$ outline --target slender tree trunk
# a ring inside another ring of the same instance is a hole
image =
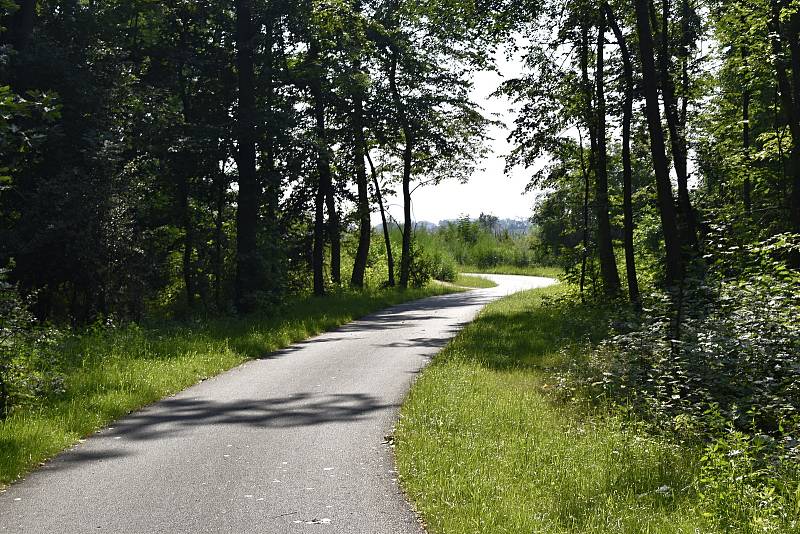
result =
[[[413,230],[411,216],[411,202],[410,183],[412,156],[412,144],[413,142],[409,136],[406,142],[403,159],[404,161],[402,187],[403,193],[404,223],[402,239],[402,255],[401,262],[400,285],[403,289],[408,287],[411,271],[411,240]],[[406,135],[411,135],[406,127]]]
[[[749,72],[743,86],[742,98],[743,144],[745,172],[743,187],[743,202],[746,215],[750,218],[752,210],[750,170],[751,166],[750,155],[750,149],[751,145],[750,138],[750,109],[751,95],[749,81]],[[742,59],[746,71],[748,66],[749,50],[748,45],[743,45],[741,52]]]
[[[669,0],[662,0],[662,28],[659,36],[660,40],[659,60],[662,95],[664,103],[665,116],[669,132],[669,139],[671,144],[673,161],[678,185],[678,202],[679,228],[683,234],[683,243],[695,247],[697,243],[697,238],[695,218],[688,190],[688,156],[684,128],[680,121],[674,81],[670,69],[671,49],[669,39],[669,32],[670,4]]]
[[[324,281],[323,277],[324,259],[324,236],[326,232],[331,242],[331,281],[336,284],[341,283],[340,268],[340,256],[341,252],[340,235],[340,223],[336,206],[331,167],[331,159],[327,136],[327,131],[325,119],[326,108],[322,85],[323,81],[321,67],[318,62],[320,52],[319,43],[315,40],[310,43],[309,54],[309,61],[316,71],[312,74],[309,84],[313,100],[313,111],[314,115],[319,179],[317,197],[315,203],[315,232],[313,254],[314,286],[316,295],[324,295]],[[328,225],[323,224],[322,215],[323,206],[327,207],[328,215]]]
[[[256,30],[252,20],[252,0],[237,0],[235,5],[236,15],[236,35],[238,82],[239,90],[236,131],[237,137],[237,155],[236,159],[239,177],[239,186],[237,216],[237,256],[235,300],[237,308],[242,312],[253,311],[256,305],[255,296],[261,282],[261,272],[257,246],[257,236],[259,223],[260,187],[256,171],[255,91],[254,76],[254,50]]]
[[[604,53],[606,22],[604,13],[600,10],[598,20],[598,30],[596,76],[596,110],[597,162],[595,187],[595,203],[598,226],[598,253],[603,280],[604,290],[607,295],[616,295],[620,289],[620,281],[613,246],[609,209],[606,127],[606,116],[604,70]]]
[[[353,122],[354,134],[354,154],[358,194],[359,242],[354,264],[351,280],[352,285],[359,288],[364,286],[364,280],[368,258],[371,238],[371,225],[368,186],[368,181],[365,162],[366,148],[363,119],[363,95],[359,89],[354,96]],[[360,72],[360,67],[355,71]]]
[[[312,75],[310,86],[313,99],[313,107],[315,123],[318,175],[318,186],[315,201],[315,219],[313,257],[314,291],[316,295],[323,295],[325,291],[324,284],[324,249],[325,237],[324,206],[327,200],[332,199],[332,179],[325,121],[325,105],[322,90],[321,74],[317,72]],[[318,68],[317,62],[319,53],[319,44],[313,41],[310,48],[310,58],[313,64]],[[328,203],[329,219],[335,216],[335,204],[331,210],[331,203]]]
[[[623,188],[624,232],[624,247],[625,251],[627,280],[630,302],[636,306],[640,305],[641,299],[636,270],[633,236],[634,230],[632,194],[631,130],[633,111],[634,85],[632,60],[626,39],[619,26],[613,13],[608,4],[604,3],[603,7],[607,15],[609,23],[618,43],[623,63],[624,95],[623,103],[622,140]]]
[[[185,287],[187,305],[190,310],[194,308],[196,291],[192,263],[194,240],[193,224],[190,201],[190,182],[192,171],[194,167],[194,154],[185,152],[178,155],[178,168],[174,171],[177,178],[177,199],[180,219],[184,230],[184,238],[182,260],[182,269]],[[182,105],[183,123],[189,128],[193,123],[193,116],[191,103],[184,78],[180,75],[179,80],[180,94]],[[182,71],[182,64],[177,70]]]
[[[282,283],[282,272],[281,265],[282,255],[277,252],[281,249],[279,242],[280,236],[278,218],[279,202],[281,194],[281,176],[276,167],[275,112],[275,83],[274,50],[275,41],[274,28],[271,17],[267,16],[267,25],[265,33],[264,54],[264,66],[263,74],[265,90],[265,112],[268,119],[264,129],[264,168],[266,203],[266,217],[265,232],[270,252],[269,263],[265,266],[267,278],[275,287]]]
[[[194,280],[192,263],[192,259],[194,244],[194,237],[190,203],[189,200],[189,181],[182,171],[178,186],[178,196],[179,207],[181,214],[181,221],[184,228],[184,241],[182,263],[183,275],[185,286],[187,304],[190,310],[194,307],[196,289],[194,285]]]
[[[368,150],[366,150],[366,157],[369,164],[373,183],[375,188],[377,201],[378,201],[381,218],[385,244],[387,255],[388,277],[388,284],[391,288],[395,286],[394,261],[389,227],[386,216],[381,189],[376,170],[371,158]]]
[[[324,270],[324,256],[325,234],[324,211],[324,202],[325,196],[321,178],[318,178],[318,184],[315,196],[315,210],[313,240],[312,265],[314,294],[322,297],[325,293]]]
[[[225,201],[225,193],[226,183],[224,170],[221,170],[216,182],[216,209],[215,224],[214,247],[214,299],[216,307],[218,311],[222,310],[222,297],[221,293],[223,266],[222,248]]]
[[[658,87],[654,55],[654,49],[649,17],[649,0],[635,0],[637,27],[645,97],[645,107],[650,137],[651,152],[655,174],[660,215],[665,242],[666,254],[666,281],[670,285],[680,282],[685,274],[682,256],[682,241],[678,228],[668,164],[659,108]]]
[[[788,39],[791,57],[792,77],[792,93],[793,111],[792,115],[794,124],[791,156],[792,188],[792,194],[790,211],[794,232],[800,233],[800,14],[796,10],[790,17],[788,32]],[[800,254],[796,254],[793,261],[796,267],[800,268]]]
[[[589,173],[586,167],[584,151],[583,140],[579,130],[579,154],[581,161],[581,170],[584,183],[583,216],[583,225],[582,248],[581,260],[580,287],[581,301],[585,302],[584,294],[589,246],[589,210],[590,188],[590,178]]]
[[[688,118],[688,106],[690,94],[690,83],[689,72],[691,25],[690,20],[691,12],[689,0],[681,0],[682,13],[681,20],[681,43],[680,50],[682,94],[681,95],[681,108],[679,122],[682,131],[685,132]]]
[[[781,2],[777,0],[771,0],[772,15],[769,26],[777,80],[780,97],[781,106],[791,132],[792,142],[786,167],[786,172],[790,179],[792,190],[789,204],[791,225],[793,231],[800,233],[800,140],[800,92],[800,24],[800,16],[794,14],[790,17],[788,28],[781,22]],[[787,60],[784,41],[789,42],[789,61],[792,67],[792,82],[787,71]],[[800,254],[795,254],[791,259],[792,265],[796,268],[800,268]]]
[[[327,230],[331,246],[331,281],[337,285],[341,284],[341,232],[340,219],[336,203],[336,199],[335,190],[333,186],[332,174],[329,171],[326,186],[327,193],[325,197],[325,201],[328,214],[328,219]]]
[[[779,0],[772,0],[772,18],[769,26],[771,38],[771,42],[775,63],[776,75],[782,109],[789,125],[793,137],[798,133],[797,128],[798,120],[793,97],[793,88],[788,76],[786,60],[786,53],[784,49],[783,25],[780,20],[780,16],[781,4]]]
[[[410,186],[413,157],[413,147],[414,139],[399,92],[396,79],[398,58],[397,51],[392,50],[389,77],[390,88],[401,125],[404,138],[403,167],[402,181],[404,216],[404,223],[402,239],[402,252],[399,285],[403,288],[408,288],[411,266],[411,199]]]
[[[584,254],[582,258],[581,275],[581,287],[585,288],[589,247],[589,221],[590,179],[596,172],[596,158],[597,148],[593,102],[592,85],[589,79],[589,26],[585,22],[581,29],[580,62],[584,115],[584,122],[590,139],[590,154],[588,160],[588,169],[582,167],[584,182],[584,209],[583,213],[584,219]],[[580,145],[581,157],[583,166],[583,143],[581,139]]]
[[[4,379],[7,374],[7,369],[6,364],[0,364],[0,421],[5,420],[9,413],[10,403],[9,401],[10,397],[7,385]]]

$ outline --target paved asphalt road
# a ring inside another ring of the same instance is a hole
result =
[[[296,533],[399,534],[423,532],[397,484],[390,447],[384,442],[396,419],[397,411],[413,379],[431,357],[488,302],[511,293],[553,283],[545,278],[490,275],[499,287],[426,299],[393,307],[240,367],[134,413],[63,454],[0,495],[0,532],[69,534],[94,532],[121,533]]]

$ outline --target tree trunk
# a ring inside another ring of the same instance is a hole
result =
[[[278,219],[279,203],[281,192],[281,177],[276,167],[275,112],[275,75],[273,50],[275,41],[274,36],[274,29],[271,18],[267,16],[267,26],[265,31],[263,80],[265,87],[265,112],[267,120],[264,130],[264,168],[266,203],[266,215],[265,228],[266,238],[271,253],[266,266],[266,276],[273,287],[282,284],[282,271],[281,264],[283,255],[277,252],[282,249],[279,244],[280,234]]]
[[[394,265],[394,260],[392,250],[389,227],[387,221],[380,185],[375,167],[373,163],[368,150],[366,150],[366,157],[369,164],[372,178],[375,189],[381,215],[384,238],[387,255],[388,277],[388,284],[391,288],[395,286]]]
[[[331,159],[327,136],[327,131],[325,119],[326,108],[322,85],[323,81],[321,67],[318,62],[320,51],[319,44],[315,39],[309,46],[309,61],[315,71],[311,76],[309,84],[313,99],[313,113],[314,113],[319,182],[315,208],[315,235],[313,267],[314,271],[314,283],[315,293],[319,295],[324,294],[323,270],[324,264],[324,236],[327,232],[331,245],[331,281],[336,284],[341,283],[341,255],[340,222],[336,206],[331,167]],[[323,225],[321,234],[319,228],[322,208],[319,203],[327,207],[328,217],[328,225]]]
[[[790,157],[790,164],[792,179],[792,195],[790,208],[793,231],[800,234],[800,14],[796,10],[790,17],[788,30],[789,34],[788,39],[791,57],[792,77],[792,94],[793,110],[792,114],[794,125],[793,132],[792,149]],[[795,267],[800,267],[800,254],[796,254],[794,259]]]
[[[413,136],[399,92],[396,80],[398,58],[396,50],[392,50],[389,78],[390,88],[397,113],[400,121],[404,139],[402,186],[403,194],[404,222],[402,240],[402,252],[399,284],[401,288],[408,288],[411,266],[411,199],[410,186],[413,157]]]
[[[590,153],[588,161],[588,171],[585,165],[583,155],[584,151],[582,138],[579,145],[581,156],[582,170],[584,181],[584,203],[583,207],[584,233],[583,239],[584,247],[581,266],[581,279],[580,283],[582,299],[586,280],[589,249],[589,237],[590,179],[592,175],[596,174],[596,166],[595,161],[597,148],[595,126],[595,121],[593,117],[592,90],[589,78],[589,26],[585,23],[581,29],[580,63],[584,113],[584,121],[590,140]]]
[[[788,28],[784,28],[781,18],[781,2],[777,0],[771,0],[772,15],[769,26],[777,80],[782,110],[789,125],[792,139],[792,143],[786,168],[792,187],[789,207],[791,227],[794,232],[800,233],[800,140],[800,92],[800,25],[800,16],[793,14],[790,18]],[[786,54],[784,47],[784,41],[788,41],[789,45],[790,62],[793,70],[791,82],[787,71]],[[795,254],[791,259],[792,265],[796,268],[800,268],[800,254]]]
[[[581,170],[584,183],[583,216],[583,228],[582,245],[581,264],[580,281],[579,285],[581,298],[582,302],[585,302],[584,294],[589,245],[589,208],[590,186],[590,180],[589,173],[586,167],[584,152],[583,139],[578,128],[579,138],[579,154],[581,161]]]
[[[608,179],[607,164],[606,115],[604,77],[604,52],[606,23],[605,14],[600,9],[598,21],[598,30],[596,74],[596,119],[597,159],[595,189],[595,203],[598,228],[598,253],[605,294],[611,296],[618,294],[620,289],[620,281],[613,247],[609,209]]]
[[[336,204],[336,196],[332,181],[332,175],[329,171],[326,187],[327,192],[325,200],[328,216],[327,230],[331,246],[331,281],[337,285],[341,284],[341,234],[340,219]]]
[[[194,244],[192,219],[189,198],[189,178],[184,174],[185,168],[180,171],[178,190],[178,198],[181,220],[184,230],[184,242],[182,264],[183,275],[185,286],[187,305],[189,309],[194,308],[196,290],[194,284],[194,280],[192,264],[192,259]]]
[[[679,227],[683,234],[683,242],[695,248],[697,244],[697,238],[695,218],[688,190],[688,162],[687,147],[684,130],[679,117],[677,100],[675,92],[675,84],[670,69],[671,49],[669,41],[669,0],[662,0],[662,29],[660,33],[660,42],[659,59],[662,96],[664,103],[665,116],[669,132],[673,160],[678,186]]]
[[[622,132],[623,195],[624,223],[624,247],[625,251],[627,280],[630,302],[636,306],[641,305],[641,299],[636,272],[633,236],[634,230],[632,195],[631,129],[631,125],[633,113],[634,85],[632,61],[630,51],[627,45],[626,39],[619,26],[613,13],[608,4],[604,2],[603,6],[607,16],[609,24],[617,40],[623,63],[624,97],[622,107],[623,111]]]
[[[190,201],[190,182],[194,167],[194,155],[190,152],[182,152],[177,155],[177,168],[173,170],[177,180],[177,198],[180,220],[184,230],[184,237],[182,261],[182,268],[185,287],[187,305],[190,310],[194,308],[196,290],[192,265],[192,260],[194,244],[193,233],[193,225]],[[193,116],[190,99],[183,75],[179,75],[179,89],[182,105],[183,122],[186,127],[191,127],[193,123]],[[179,65],[178,69],[181,73],[184,65]]]
[[[321,74],[317,72],[312,75],[310,86],[313,99],[313,106],[315,126],[318,174],[318,186],[315,201],[315,219],[313,257],[314,293],[321,296],[325,293],[324,282],[324,244],[325,240],[324,205],[328,203],[329,220],[336,216],[335,204],[332,200],[332,180],[325,122],[325,103],[323,98]],[[319,53],[319,44],[313,41],[310,47],[310,59],[318,70],[320,66],[316,65]],[[328,227],[329,235],[333,235]],[[334,256],[332,252],[332,264]]]
[[[260,186],[256,172],[255,92],[254,81],[254,49],[256,30],[252,20],[252,0],[237,0],[235,5],[236,11],[236,35],[238,82],[239,89],[236,132],[237,136],[237,162],[239,186],[237,214],[237,254],[235,302],[240,312],[249,312],[254,310],[256,305],[255,297],[261,281],[260,264],[257,247],[257,237],[259,222]]]
[[[214,246],[214,299],[217,311],[222,311],[222,297],[221,293],[223,266],[222,246],[224,218],[226,181],[224,171],[224,161],[223,163],[223,170],[220,170],[215,186],[216,192],[216,208]]]
[[[404,223],[402,239],[402,250],[400,280],[400,285],[403,289],[408,287],[411,271],[411,242],[412,234],[410,182],[413,147],[408,128],[404,128],[404,134],[406,138],[403,160],[403,176],[402,183],[403,195]]]
[[[685,133],[688,117],[688,107],[690,91],[689,66],[690,52],[689,48],[690,44],[689,40],[691,33],[690,17],[691,13],[689,0],[681,0],[682,10],[681,27],[682,34],[680,52],[682,87],[680,119],[681,128]]]
[[[666,254],[666,281],[669,286],[682,281],[684,274],[684,268],[682,256],[682,241],[678,228],[668,164],[666,156],[666,150],[660,115],[657,77],[654,58],[654,49],[649,17],[649,0],[635,0],[637,27],[645,97],[645,109],[650,137],[651,153],[653,161],[660,215],[665,242]]]
[[[355,258],[351,281],[352,286],[360,288],[364,286],[364,280],[368,258],[371,238],[371,225],[367,175],[365,162],[366,146],[363,121],[363,95],[360,89],[355,92],[353,102],[354,153],[358,194],[359,244]],[[360,71],[360,67],[356,71]]]
[[[750,141],[750,110],[751,96],[749,80],[749,73],[746,73],[744,83],[742,95],[743,147],[744,155],[744,168],[745,174],[743,186],[743,201],[745,212],[748,218],[751,216],[752,208],[750,170],[751,166],[750,155],[751,142]],[[746,44],[742,46],[741,54],[746,71],[748,64],[749,50]]]
[[[317,189],[315,196],[315,210],[312,260],[313,282],[314,295],[323,296],[325,293],[324,270],[324,255],[325,235],[324,212],[324,200],[325,198],[324,189],[321,178],[319,178]]]

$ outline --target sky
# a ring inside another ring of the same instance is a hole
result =
[[[483,108],[485,115],[503,122],[505,126],[491,127],[488,132],[490,137],[488,154],[478,163],[478,168],[466,185],[453,181],[419,188],[412,194],[412,218],[416,221],[426,221],[437,223],[441,220],[454,219],[466,214],[476,219],[481,213],[492,214],[500,218],[529,218],[532,212],[534,193],[522,195],[532,172],[521,168],[514,169],[507,176],[504,171],[505,164],[504,157],[512,148],[506,140],[516,116],[508,99],[490,96],[505,78],[510,78],[519,74],[522,67],[518,58],[507,59],[501,50],[497,55],[499,74],[492,72],[479,72],[475,75],[472,99]],[[402,199],[390,196],[387,200],[388,209],[396,220],[402,220]]]

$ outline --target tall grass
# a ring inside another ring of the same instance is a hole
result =
[[[453,283],[457,286],[471,288],[488,288],[497,287],[496,283],[486,278],[479,276],[472,276],[461,274],[457,274]]]
[[[403,291],[395,290],[356,292],[342,291],[323,298],[308,297],[292,301],[271,315],[225,318],[201,322],[171,323],[155,327],[131,325],[115,328],[96,328],[72,339],[63,347],[60,366],[65,378],[65,392],[59,396],[44,399],[39,405],[15,410],[8,418],[0,423],[0,485],[9,483],[76,441],[129,412],[233,367],[249,359],[259,357],[295,342],[328,330],[379,309],[408,300],[453,291],[445,287],[433,285],[424,289]]]
[[[504,274],[509,275],[535,276],[559,279],[563,277],[564,273],[563,268],[551,266],[534,265],[523,267],[518,267],[511,265],[501,265],[489,268],[482,268],[475,265],[460,265],[459,270],[466,273]]]

